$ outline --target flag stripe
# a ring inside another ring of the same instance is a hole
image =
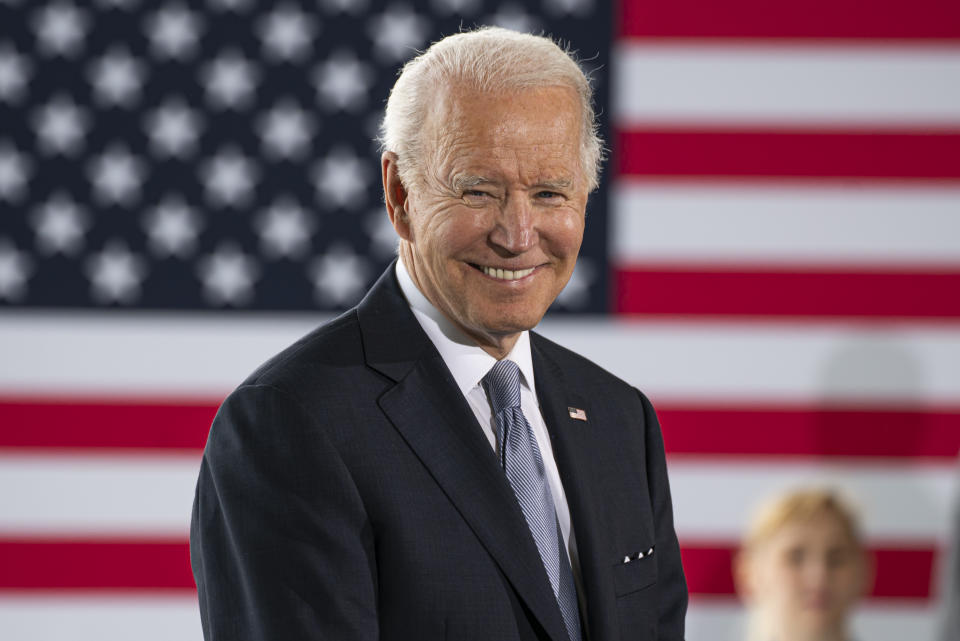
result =
[[[197,399],[156,399],[152,400],[39,397],[29,398],[0,398],[0,448],[127,448],[200,450],[204,447],[209,427],[219,404],[219,399],[201,402]]]
[[[72,540],[17,539],[3,538],[0,542],[0,564],[5,570],[0,576],[0,590],[192,590],[196,587],[189,567],[189,549],[186,541]],[[928,548],[871,549],[876,562],[877,578],[871,594],[872,598],[929,599],[935,550]],[[680,542],[690,593],[704,595],[730,595],[735,593],[730,568],[736,546]]]
[[[663,427],[667,453],[690,455],[715,455],[833,457],[942,458],[951,465],[960,451],[960,407],[940,411],[887,408],[883,409],[843,408],[827,405],[821,408],[805,408],[766,406],[744,407],[717,406],[685,407],[662,403],[656,408]]]
[[[824,262],[835,265],[886,264],[891,270],[897,265],[952,265],[960,267],[960,188],[914,186],[815,186],[802,187],[687,183],[682,185],[623,180],[612,190],[611,252],[616,263],[649,262],[685,264],[733,262],[813,264]]]
[[[894,548],[896,543],[912,542],[921,546],[930,541],[946,541],[952,528],[953,501],[956,493],[957,472],[954,460],[937,464],[920,460],[913,461],[868,459],[824,460],[769,457],[765,460],[709,456],[675,456],[668,461],[676,527],[681,537],[690,540],[739,540],[757,507],[765,500],[800,487],[829,487],[848,495],[860,514],[864,535],[875,545]]]
[[[843,177],[889,179],[960,179],[960,132],[842,132],[782,130],[777,131],[656,128],[637,128],[617,132],[615,148],[617,172],[631,176],[726,177],[735,178],[764,177],[838,178]]]
[[[726,403],[787,402],[817,405],[830,400],[869,402],[956,405],[960,399],[960,324],[955,321],[922,321],[874,323],[823,320],[815,324],[789,319],[658,319],[635,316],[631,319],[590,320],[548,317],[536,331],[592,360],[649,394],[655,403],[721,400]],[[0,316],[0,396],[7,398],[91,398],[122,403],[126,398],[195,399],[202,403],[221,398],[273,353],[298,339],[321,321],[315,318],[193,317],[172,314],[155,323],[136,317],[92,315],[73,318],[69,324],[44,313]]]
[[[851,127],[856,131],[868,127],[944,127],[960,125],[960,45],[949,47],[828,47],[821,44],[805,46],[650,44],[629,43],[618,50],[613,109],[614,124],[623,129],[641,128],[658,123],[672,124],[687,123],[700,128],[707,123],[733,125],[751,128],[762,126]]]
[[[868,601],[859,603],[853,610],[850,633],[851,639],[869,639],[873,641],[902,641],[906,639],[934,639],[939,615],[935,602],[919,603],[915,600],[898,601],[893,599],[885,599],[881,601]],[[690,604],[686,619],[686,639],[731,640],[748,638],[745,611],[738,600],[732,597],[709,597],[695,595]]]
[[[876,576],[870,594],[873,599],[913,599],[926,600],[930,598],[934,574],[934,564],[937,552],[935,548],[901,548],[874,548],[869,551],[875,562]],[[681,541],[681,552],[689,590],[692,595],[731,595],[736,593],[731,569],[734,556],[737,550],[736,545],[719,547],[709,544]]]
[[[805,484],[829,484],[848,489],[864,508],[864,531],[871,540],[925,541],[946,539],[950,528],[951,501],[957,476],[953,461],[931,459],[906,461],[892,459],[704,456],[670,454],[669,469],[677,529],[684,537],[738,539],[757,501],[764,496]],[[15,537],[109,537],[113,535],[131,539],[153,536],[185,537],[200,460],[198,455],[79,453],[47,453],[41,454],[0,455],[0,488],[30,488],[29,493],[14,491],[0,493],[0,535]],[[668,444],[673,429],[665,422],[664,431]],[[723,488],[718,493],[703,488]]]
[[[0,575],[0,590],[103,589],[144,590],[194,590],[195,586],[189,564],[189,545],[184,540],[46,540],[34,537],[26,539],[0,538],[0,565],[4,570]]]
[[[685,0],[666,3],[646,0],[620,2],[620,35],[626,37],[653,38],[783,38],[960,39],[960,6],[951,0],[922,0],[916,3],[907,3],[900,0],[880,0],[866,5],[856,0],[812,0],[802,3],[780,3],[773,5],[763,0],[730,0],[720,3]]]
[[[949,272],[914,272],[820,271],[823,266],[788,268],[778,264],[768,269],[735,269],[725,265],[707,269],[701,266],[689,269],[667,266],[621,265],[614,275],[616,296],[615,311],[624,314],[677,315],[826,317],[959,318],[960,311],[960,269]]]
[[[665,430],[667,450],[669,454],[774,456],[841,456],[907,458],[917,457],[953,459],[960,450],[960,407],[935,409],[911,406],[843,407],[828,403],[819,406],[749,405],[679,405],[675,403],[657,404],[657,410]],[[39,397],[28,399],[0,397],[0,449],[146,450],[155,454],[163,450],[200,452],[219,402],[171,398],[147,400]]]

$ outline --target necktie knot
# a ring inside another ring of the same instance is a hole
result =
[[[486,375],[483,380],[489,394],[495,415],[507,409],[520,407],[520,369],[512,360],[504,359],[497,362]]]

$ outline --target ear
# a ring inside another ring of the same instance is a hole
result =
[[[407,209],[406,209],[408,197],[407,191],[400,178],[398,170],[398,159],[396,153],[387,151],[383,153],[381,158],[382,168],[382,177],[386,209],[392,224],[400,238],[410,241],[412,236]]]

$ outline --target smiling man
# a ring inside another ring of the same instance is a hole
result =
[[[191,531],[191,554],[206,640],[514,640],[593,641],[682,639],[687,594],[674,527],[662,440],[654,411],[643,394],[585,359],[531,332],[572,275],[582,238],[587,194],[596,187],[601,154],[588,81],[574,60],[548,39],[491,28],[444,38],[404,67],[388,101],[383,127],[382,173],[387,213],[399,237],[398,258],[356,308],[305,337],[260,368],[224,402],[211,429],[200,472]]]

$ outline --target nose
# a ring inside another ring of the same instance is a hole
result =
[[[509,194],[502,206],[495,226],[490,235],[490,241],[500,247],[515,255],[521,254],[535,246],[539,241],[536,219],[536,211],[525,195]]]

